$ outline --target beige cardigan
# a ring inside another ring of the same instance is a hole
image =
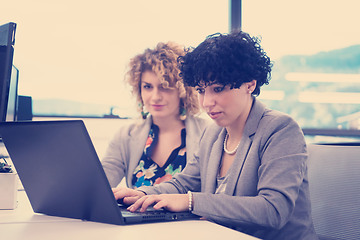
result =
[[[104,156],[101,161],[111,187],[116,187],[125,176],[126,178],[126,183],[129,188],[133,188],[132,183],[132,179],[134,170],[138,164],[144,150],[152,122],[152,118],[149,117],[145,120],[138,122],[134,122],[120,128],[111,141]],[[187,160],[194,155],[195,148],[198,144],[199,139],[205,127],[211,123],[210,120],[198,117],[194,117],[188,116],[185,121],[186,133],[186,140]]]

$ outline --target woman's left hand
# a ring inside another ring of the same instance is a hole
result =
[[[176,212],[187,211],[188,209],[189,203],[189,199],[187,194],[162,194],[158,195],[146,195],[137,200],[137,201],[128,208],[129,211],[133,212],[140,208],[140,211],[143,212],[150,206],[154,204],[153,208],[156,209],[164,208],[170,211]]]

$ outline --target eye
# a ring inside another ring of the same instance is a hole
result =
[[[162,92],[167,93],[171,93],[175,91],[176,89],[174,87],[170,87],[166,85],[162,85],[164,84],[161,85],[157,88]]]
[[[204,88],[197,87],[195,90],[200,94],[203,94],[205,92]]]
[[[144,83],[142,87],[144,89],[150,89],[153,87],[149,84]]]
[[[214,89],[213,89],[215,93],[219,93],[223,91],[225,87],[226,86],[220,86],[218,87],[214,87]]]
[[[159,90],[164,91],[168,91],[171,89],[168,87],[163,86],[165,85],[160,85],[159,88]]]

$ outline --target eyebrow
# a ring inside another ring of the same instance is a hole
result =
[[[151,85],[151,83],[145,81],[141,81],[141,84],[147,84]]]

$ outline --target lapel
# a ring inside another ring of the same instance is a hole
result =
[[[132,186],[132,183],[133,173],[135,169],[138,164],[141,157],[143,153],[147,138],[151,127],[152,119],[151,117],[148,117],[145,121],[144,123],[140,124],[136,127],[135,127],[133,131],[130,132],[130,142],[128,152],[129,150],[129,159],[127,171],[127,182],[128,186]]]
[[[265,106],[260,102],[253,98],[253,104],[252,108],[250,112],[244,128],[244,131],[241,142],[237,151],[235,157],[234,161],[230,169],[228,182],[225,190],[225,194],[229,195],[233,195],[236,187],[246,159],[247,159],[247,155],[251,147],[253,139],[260,121],[265,111]]]
[[[216,184],[218,172],[219,167],[223,149],[223,142],[225,137],[226,131],[225,129],[222,129],[218,135],[217,139],[215,141],[212,146],[213,147],[210,146],[211,151],[208,156],[208,164],[206,173],[206,177],[204,178],[205,184],[204,182],[205,189],[204,187],[204,192],[210,193],[214,193],[216,188]]]
[[[235,156],[234,162],[233,162],[231,167],[229,170],[229,178],[226,186],[225,193],[225,194],[229,195],[233,195],[236,186],[243,167],[247,155],[252,143],[252,141],[249,137],[244,134],[242,138],[241,142]]]
[[[186,146],[187,156],[192,156],[192,155],[194,152],[194,148],[198,147],[197,140],[199,140],[199,138],[198,138],[201,133],[202,132],[199,132],[200,127],[193,116],[189,116],[185,119],[186,137]]]

